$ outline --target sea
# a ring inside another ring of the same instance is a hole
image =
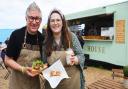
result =
[[[9,38],[11,34],[15,29],[0,29],[0,43],[4,43],[6,39],[8,39]]]

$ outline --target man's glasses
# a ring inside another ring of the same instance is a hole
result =
[[[35,19],[35,22],[39,23],[41,21],[41,17],[38,17],[28,16],[28,20],[31,22],[33,22]]]

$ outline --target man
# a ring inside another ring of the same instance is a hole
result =
[[[33,73],[32,70],[33,70],[32,67],[33,60],[34,61],[41,58],[41,52],[43,39],[44,39],[41,34],[38,30],[40,26],[42,20],[42,16],[40,8],[37,6],[35,2],[31,3],[33,4],[30,4],[26,11],[26,26],[16,30],[13,32],[12,33],[9,40],[7,48],[7,52],[5,58],[5,64],[11,68],[12,70],[10,78],[9,87],[9,89],[40,89],[39,73],[40,72]]]

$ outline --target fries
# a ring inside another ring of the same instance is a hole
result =
[[[51,78],[53,76],[60,76],[61,74],[61,72],[59,71],[53,70],[55,71],[51,71],[50,74]]]

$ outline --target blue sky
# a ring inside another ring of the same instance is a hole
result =
[[[30,3],[32,3],[34,1],[38,4],[42,11],[43,18],[41,27],[46,23],[47,19],[47,17],[49,13],[53,8],[57,8],[61,10],[65,15],[76,12],[85,10],[94,8],[108,5],[122,2],[127,1],[128,1],[128,0],[1,0],[0,7],[0,29],[14,29],[19,28],[25,25],[26,24],[25,19],[25,13],[26,9]]]

